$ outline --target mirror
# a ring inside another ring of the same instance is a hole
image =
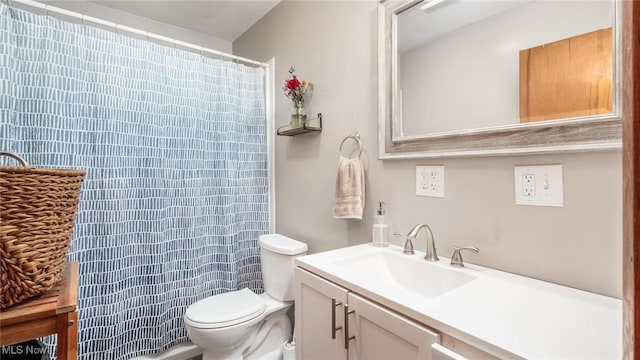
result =
[[[534,0],[434,0],[425,1],[404,0],[388,0],[379,4],[379,157],[383,159],[543,153],[621,148],[619,59],[619,8],[613,0],[564,1]]]

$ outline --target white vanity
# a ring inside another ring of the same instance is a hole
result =
[[[434,263],[423,260],[424,252],[406,256],[398,246],[380,248],[365,244],[296,258],[296,358],[301,359],[496,359],[622,359],[622,304],[621,300],[469,264],[462,268],[452,268],[446,258]]]

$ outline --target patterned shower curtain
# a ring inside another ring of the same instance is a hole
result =
[[[262,292],[257,237],[269,231],[269,221],[264,69],[214,59],[97,29],[26,12],[0,4],[0,150],[21,154],[30,164],[42,167],[66,167],[87,169],[69,257],[80,262],[80,301],[79,352],[82,359],[127,359],[141,354],[157,352],[188,339],[181,319],[187,306],[201,298],[246,287]],[[8,160],[0,160],[4,164],[15,164]]]

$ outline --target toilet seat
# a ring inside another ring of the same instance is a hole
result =
[[[243,323],[256,318],[264,314],[266,309],[266,305],[264,300],[247,288],[241,290],[221,294],[209,297],[198,301],[188,307],[185,313],[185,323],[195,328],[210,329],[215,329],[227,327]]]

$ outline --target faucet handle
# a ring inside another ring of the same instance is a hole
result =
[[[404,246],[403,253],[411,255],[415,254],[414,248],[412,243],[412,239],[414,239],[414,237],[409,235],[405,235],[400,233],[394,233],[394,236],[404,238],[406,241]]]
[[[451,262],[450,265],[454,267],[464,267],[463,259],[461,253],[462,250],[468,250],[478,254],[479,250],[479,249],[475,247],[471,246],[464,246],[462,247],[454,246],[454,251],[451,258]]]

